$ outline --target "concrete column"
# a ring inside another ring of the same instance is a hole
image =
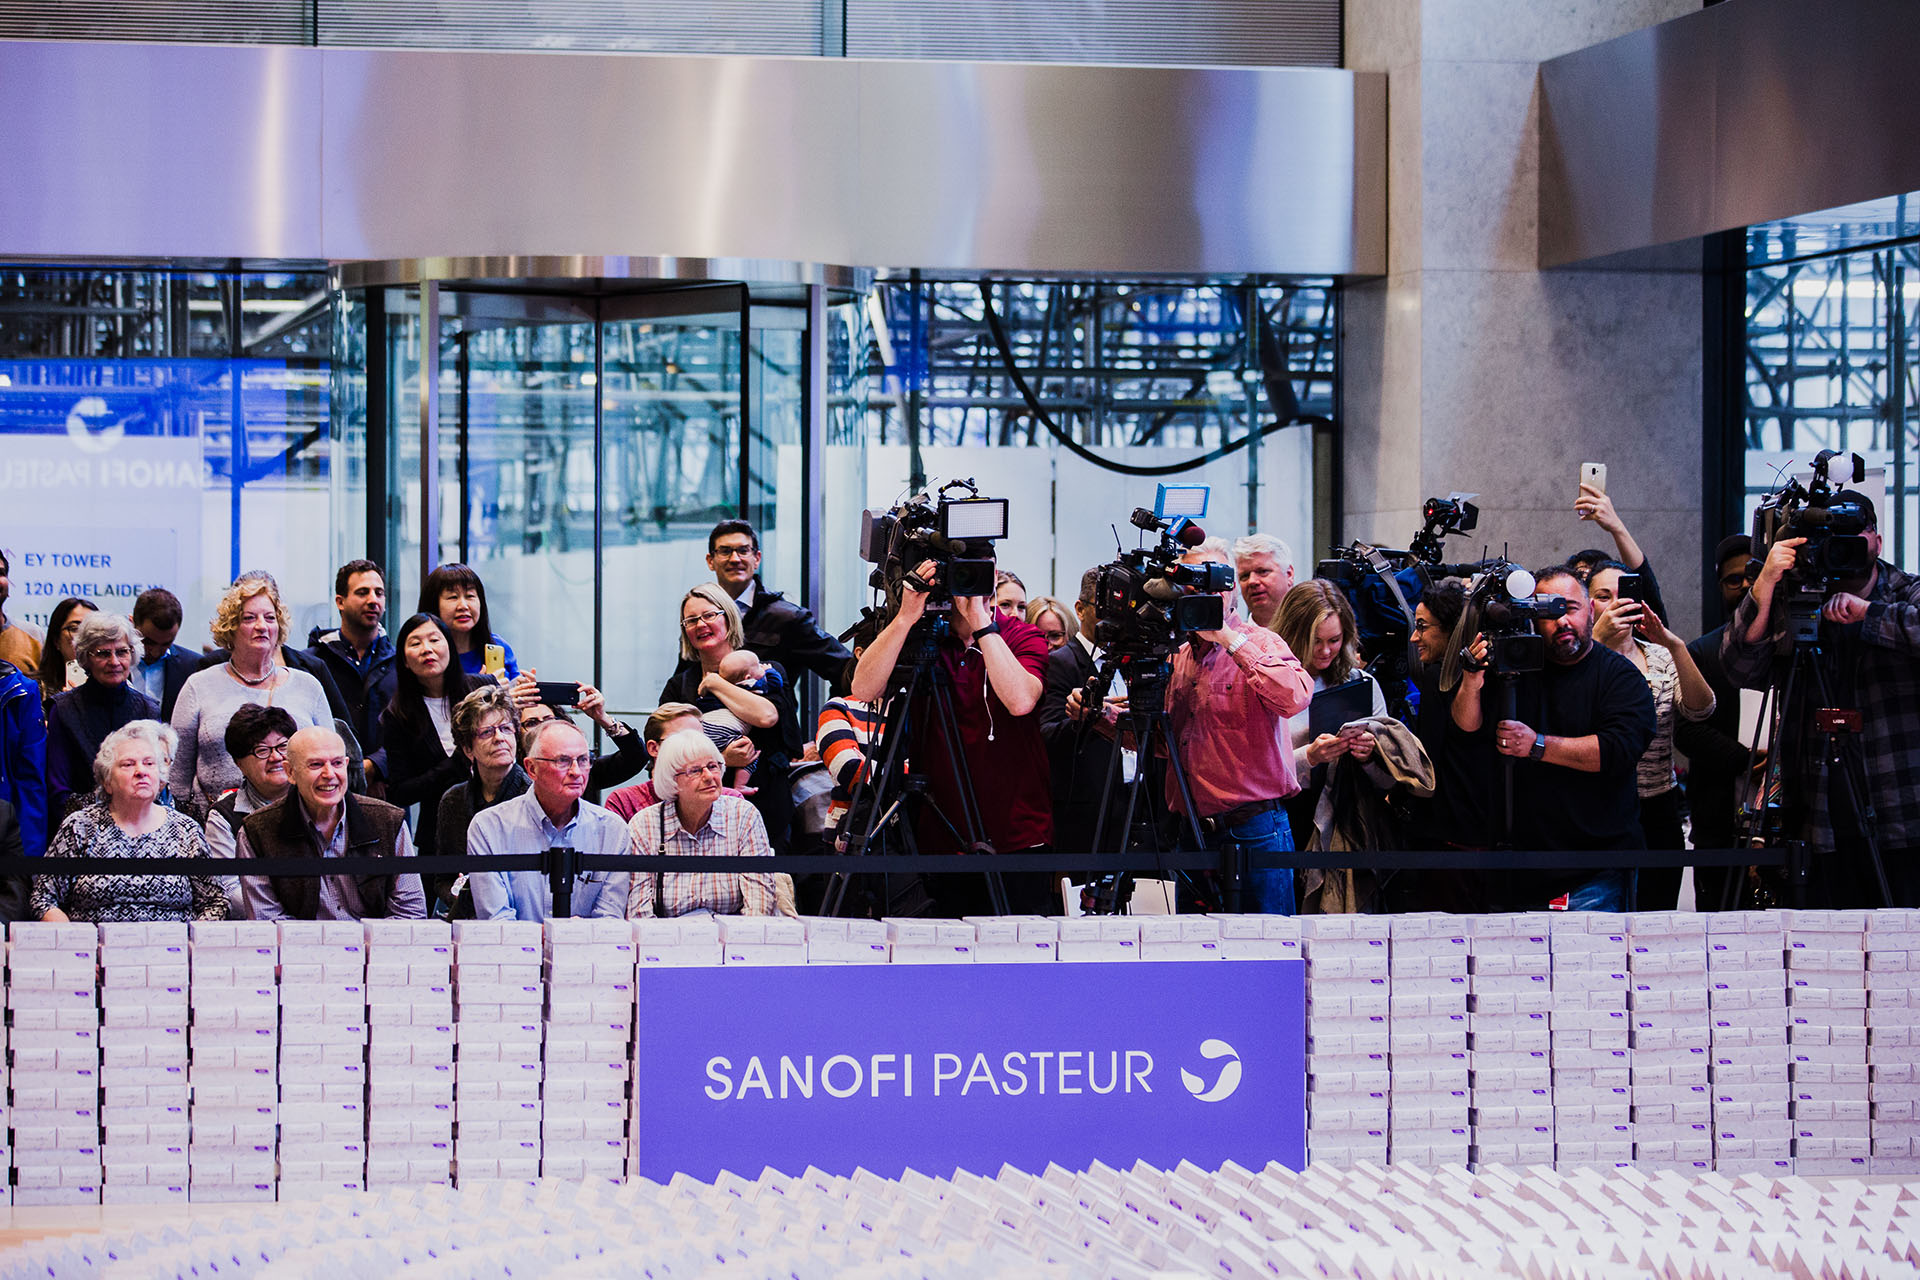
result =
[[[1483,519],[1474,541],[1455,540],[1459,559],[1478,558],[1484,544],[1532,567],[1612,540],[1571,511],[1581,461],[1605,461],[1616,506],[1658,571],[1677,631],[1696,635],[1700,573],[1701,287],[1697,270],[1537,269],[1538,65],[1541,61],[1694,10],[1699,0],[1346,0],[1347,66],[1389,72],[1389,274],[1346,292],[1344,340],[1345,505],[1350,536],[1402,547],[1416,527],[1422,498],[1455,490],[1479,493]]]

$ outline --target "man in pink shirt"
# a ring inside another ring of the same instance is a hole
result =
[[[1221,631],[1199,631],[1174,655],[1166,702],[1173,735],[1197,809],[1217,839],[1230,840],[1252,853],[1290,851],[1293,845],[1283,801],[1299,790],[1292,753],[1280,728],[1289,717],[1305,709],[1312,696],[1312,678],[1277,634],[1247,622],[1234,613],[1231,591],[1224,593],[1227,623]],[[1243,888],[1242,907],[1249,912],[1292,915],[1294,908],[1292,869],[1253,870]],[[1212,537],[1182,558],[1187,562],[1214,561],[1230,563],[1225,541]],[[1167,789],[1170,809],[1185,812],[1170,771]]]

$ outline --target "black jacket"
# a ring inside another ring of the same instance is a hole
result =
[[[0,925],[31,919],[28,908],[31,881],[28,877],[20,876],[0,877]],[[23,837],[12,804],[0,798],[0,859],[23,858],[25,854]]]
[[[826,680],[835,696],[844,696],[849,690],[848,667],[852,659],[851,652],[834,637],[822,631],[810,611],[787,600],[782,593],[765,588],[755,576],[753,605],[742,615],[745,645],[764,661],[777,662],[787,674],[789,691],[798,702],[798,682],[802,672],[811,672]],[[682,659],[674,674],[677,680],[690,668],[695,672],[693,683],[698,684],[699,663]]]
[[[380,713],[380,731],[387,760],[386,801],[403,809],[418,803],[420,807],[414,830],[415,848],[422,851],[438,851],[437,831],[440,800],[447,790],[471,777],[470,761],[456,749],[451,757],[442,749],[440,738],[431,723],[416,727],[390,707]]]
[[[1103,795],[1117,744],[1093,729],[1088,722],[1075,723],[1066,714],[1067,697],[1097,673],[1093,658],[1076,638],[1053,651],[1048,658],[1039,708],[1040,730],[1046,745],[1051,768],[1055,829],[1054,847],[1065,853],[1092,852]],[[1126,793],[1124,780],[1116,774],[1109,800],[1109,820],[1101,842],[1107,851],[1122,848]]]
[[[163,690],[160,702],[160,720],[170,723],[174,705],[186,680],[204,665],[205,655],[198,651],[174,644],[163,658]]]
[[[1675,717],[1674,742],[1688,759],[1688,796],[1694,848],[1721,849],[1734,847],[1737,813],[1737,784],[1749,768],[1750,752],[1740,741],[1740,691],[1726,674],[1720,654],[1725,628],[1721,626],[1688,644],[1688,650],[1716,698],[1716,711],[1702,722]]]
[[[385,777],[385,757],[381,748],[379,715],[392,699],[397,686],[397,655],[392,641],[383,629],[376,637],[371,653],[371,662],[363,676],[351,658],[351,649],[338,630],[315,627],[309,635],[309,647],[300,653],[330,673],[350,713],[346,718],[353,727],[364,754],[374,761],[376,770]]]

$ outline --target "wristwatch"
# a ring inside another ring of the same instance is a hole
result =
[[[1536,738],[1529,751],[1529,759],[1535,761],[1542,760],[1546,751],[1547,739],[1545,734],[1537,734]]]
[[[1001,634],[1000,622],[996,618],[983,627],[976,629],[973,634],[976,641],[988,635],[996,635]]]

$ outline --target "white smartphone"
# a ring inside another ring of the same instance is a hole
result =
[[[1589,485],[1602,494],[1606,493],[1607,481],[1607,467],[1605,463],[1587,462],[1581,464],[1579,484]]]

